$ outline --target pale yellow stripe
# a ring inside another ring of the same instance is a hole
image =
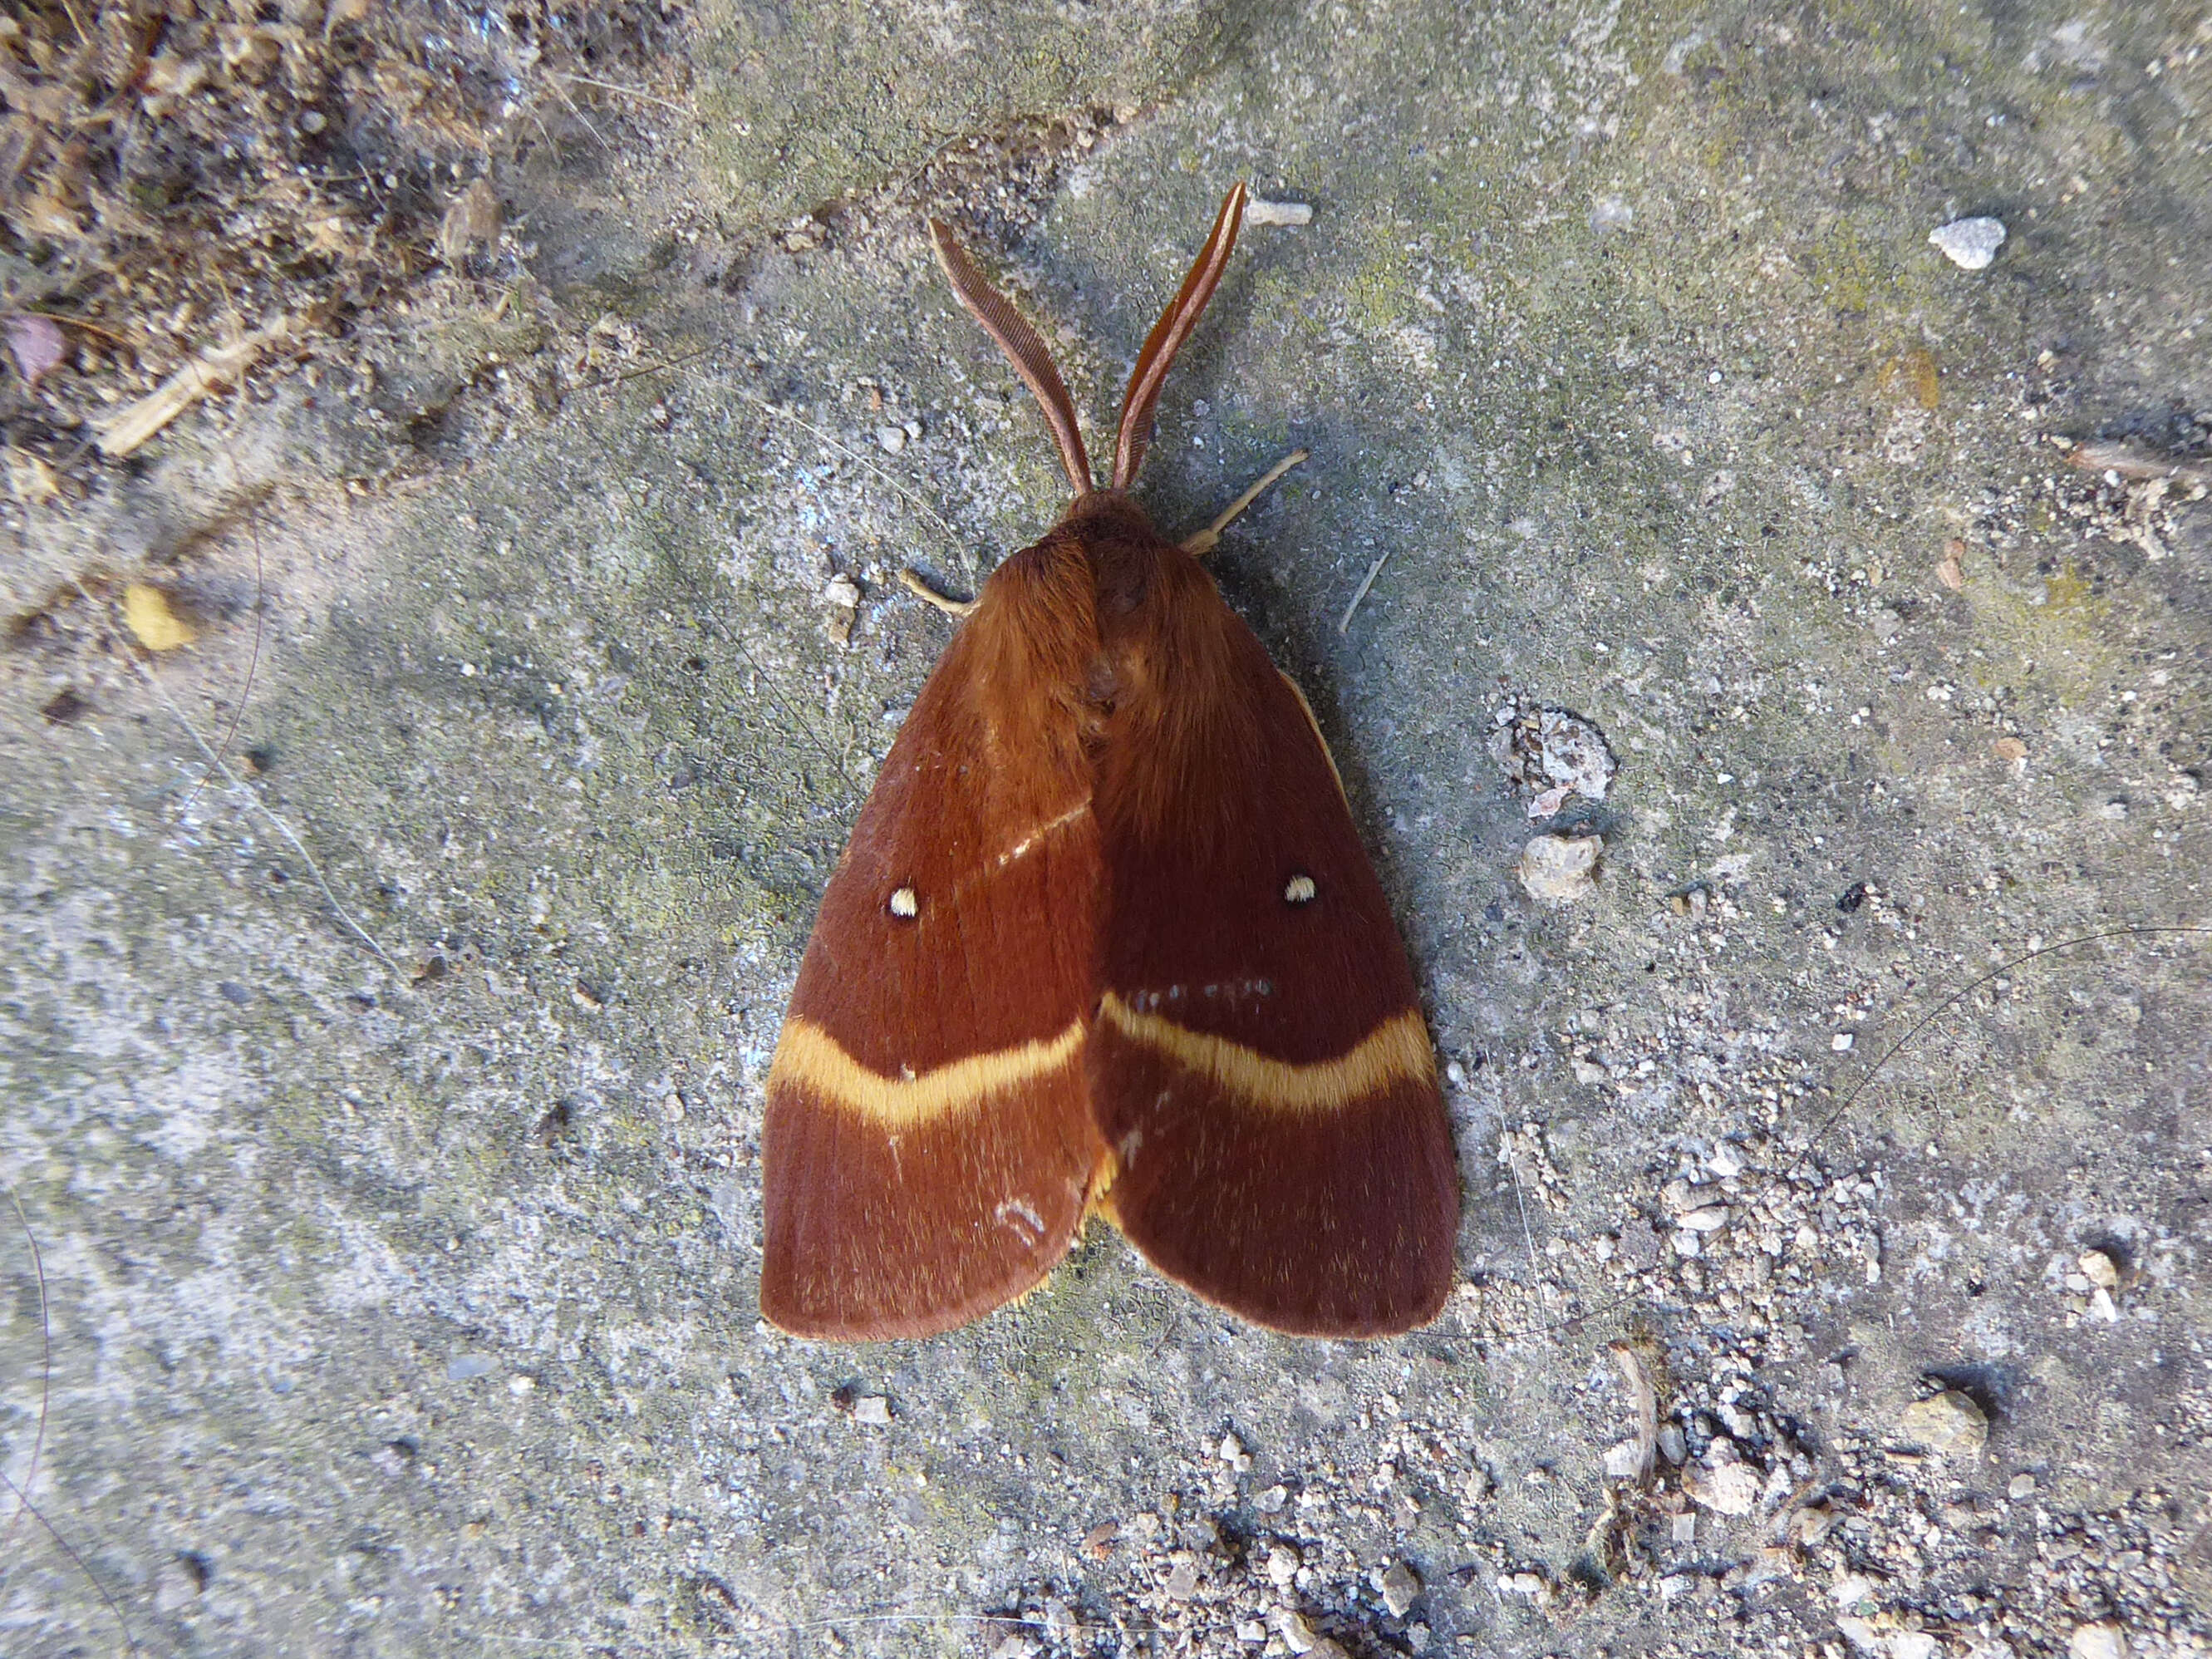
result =
[[[1288,1113],[1312,1113],[1335,1109],[1404,1080],[1433,1085],[1435,1075],[1433,1051],[1419,1014],[1409,1010],[1385,1020],[1356,1047],[1334,1060],[1299,1065],[1275,1060],[1228,1039],[1194,1032],[1165,1018],[1133,1010],[1110,992],[1103,999],[1101,1014],[1122,1032],[1258,1107]]]
[[[790,1083],[893,1129],[913,1128],[1066,1066],[1080,1054],[1085,1024],[1079,1018],[1054,1037],[969,1056],[910,1078],[886,1078],[860,1064],[820,1027],[795,1016],[787,1020],[770,1067],[769,1088]]]

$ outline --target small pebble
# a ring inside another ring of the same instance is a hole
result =
[[[2090,1249],[2078,1257],[2078,1266],[2091,1285],[2110,1290],[2118,1288],[2120,1282],[2118,1265],[2112,1256],[2100,1249]]]
[[[1854,1034],[1847,1031],[1838,1031],[1832,1036],[1831,1044],[1832,1051],[1838,1054],[1847,1052],[1853,1047],[1855,1040]]]
[[[1546,902],[1559,904],[1579,901],[1595,891],[1594,873],[1604,843],[1599,836],[1571,836],[1547,835],[1534,837],[1525,846],[1517,868],[1520,880],[1533,897]]]
[[[1195,1595],[1198,1585],[1198,1572],[1194,1565],[1188,1560],[1175,1564],[1164,1587],[1170,1599],[1179,1601],[1188,1601]]]
[[[1987,1445],[1988,1419],[1972,1399],[1959,1390],[1948,1390],[1908,1406],[1899,1418],[1899,1429],[1905,1437],[1949,1459],[1969,1460],[1979,1456]]]
[[[1927,240],[1961,269],[1971,270],[1986,270],[2008,234],[2004,225],[1995,217],[1976,216],[1952,222],[1932,231]]]
[[[1690,1496],[1696,1504],[1721,1514],[1736,1516],[1748,1514],[1755,1505],[1763,1483],[1755,1468],[1743,1462],[1727,1462],[1699,1471],[1692,1470],[1687,1483]]]
[[[1255,1498],[1255,1505],[1260,1513],[1269,1515],[1279,1513],[1288,1504],[1289,1494],[1285,1486],[1277,1484],[1267,1488]]]
[[[1839,1512],[1831,1508],[1817,1507],[1801,1510],[1796,1518],[1797,1540],[1801,1547],[1810,1548],[1818,1545],[1836,1528],[1841,1518]]]
[[[2033,1474],[2023,1472],[2014,1476],[2008,1484],[2007,1497],[2014,1502],[2022,1501],[2033,1496],[2037,1489],[2037,1483]]]
[[[1644,1448],[1638,1439],[1632,1437],[1607,1447],[1602,1456],[1602,1468],[1607,1479],[1615,1480],[1630,1480],[1637,1479],[1644,1471]]]
[[[1316,1650],[1319,1639],[1304,1617],[1294,1609],[1279,1609],[1274,1617],[1276,1629],[1285,1645],[1294,1655],[1310,1655]]]
[[[2069,1638],[2069,1651],[2073,1659],[2123,1659],[2124,1650],[2122,1630],[2117,1624],[2108,1621],[2099,1621],[2076,1626]]]
[[[822,597],[828,603],[837,607],[848,610],[856,607],[860,602],[860,593],[857,586],[849,576],[840,574],[830,579],[822,591]]]
[[[154,1603],[156,1611],[165,1615],[174,1615],[196,1602],[203,1591],[199,1576],[192,1572],[180,1561],[171,1561],[162,1565],[154,1577]]]
[[[1696,1540],[1697,1521],[1695,1510],[1686,1510],[1672,1517],[1670,1530],[1671,1540],[1675,1545],[1684,1546],[1693,1545]]]
[[[1873,1580],[1863,1574],[1846,1572],[1834,1580],[1830,1589],[1831,1599],[1841,1609],[1850,1610],[1872,1601],[1875,1588]]]
[[[880,1396],[865,1396],[854,1401],[854,1417],[857,1423],[867,1425],[880,1426],[888,1425],[891,1419],[887,1399]]]
[[[1619,196],[1606,196],[1595,202],[1588,218],[1589,228],[1599,234],[1626,232],[1633,228],[1634,211],[1632,205]]]
[[[1401,1562],[1394,1564],[1382,1574],[1380,1587],[1387,1609],[1392,1617],[1402,1618],[1421,1592],[1420,1582],[1409,1567]]]
[[[1310,223],[1313,216],[1313,208],[1308,204],[1278,202],[1254,198],[1248,201],[1244,216],[1244,223],[1250,226],[1304,227]]]
[[[878,429],[876,436],[880,446],[885,452],[895,455],[902,453],[908,442],[908,434],[902,427],[886,426]]]

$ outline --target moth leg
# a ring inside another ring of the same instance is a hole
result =
[[[1192,534],[1179,544],[1184,551],[1202,557],[1217,545],[1222,532],[1289,470],[1309,459],[1309,452],[1300,448],[1284,458],[1241,495],[1206,528]]]
[[[978,600],[960,601],[951,599],[937,592],[911,568],[904,568],[900,573],[902,584],[916,596],[934,607],[956,617],[965,618],[977,608]]]

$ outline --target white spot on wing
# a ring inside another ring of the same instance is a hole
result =
[[[1036,826],[1020,841],[997,856],[996,864],[1000,866],[1024,857],[1044,837],[1085,816],[1090,809],[1086,801],[1056,817]]]
[[[1012,1228],[1023,1237],[1024,1243],[1033,1246],[1044,1237],[1045,1229],[1042,1218],[1032,1206],[1022,1200],[1006,1200],[995,1206],[994,1218],[1001,1224]]]
[[[888,908],[894,916],[909,920],[918,916],[918,898],[912,886],[902,886],[892,891],[888,902]]]
[[[1312,901],[1317,894],[1316,884],[1310,875],[1301,872],[1292,876],[1285,888],[1284,896],[1286,902],[1294,905],[1303,905]]]

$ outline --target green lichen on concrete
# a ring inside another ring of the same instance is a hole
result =
[[[775,224],[909,175],[957,142],[1066,113],[1141,108],[1170,98],[1212,68],[1249,31],[1254,7],[1214,0],[1145,0],[1104,15],[1027,0],[992,0],[988,3],[894,14],[850,4],[822,5],[795,11],[764,5],[724,5],[707,18],[697,54],[708,162],[703,182],[740,219]]]

